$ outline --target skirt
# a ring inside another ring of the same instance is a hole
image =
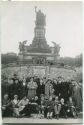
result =
[[[35,97],[36,93],[36,89],[29,89],[28,92],[28,99],[31,99]]]

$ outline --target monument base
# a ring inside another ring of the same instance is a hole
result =
[[[19,61],[22,62],[26,62],[24,63],[28,62],[29,64],[29,62],[35,64],[45,64],[47,62],[55,62],[56,58],[54,58],[58,56],[54,55],[50,54],[52,53],[23,53],[25,54],[19,53],[18,57],[19,55]]]

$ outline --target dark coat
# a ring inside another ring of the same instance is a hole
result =
[[[37,95],[39,98],[41,94],[45,94],[45,85],[43,83],[42,85],[38,85],[37,91]]]
[[[9,98],[12,99],[14,98],[14,95],[18,95],[19,98],[21,94],[22,89],[21,87],[21,83],[20,85],[19,80],[17,84],[15,83],[11,84],[9,88]]]

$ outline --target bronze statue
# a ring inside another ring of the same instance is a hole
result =
[[[19,42],[19,46],[20,52],[26,51],[25,50],[25,45],[27,42],[27,40],[26,40],[22,42]]]
[[[54,45],[54,54],[59,54],[60,49],[60,45],[55,43],[55,42],[52,41],[52,42]]]
[[[37,7],[35,7],[36,19],[36,25],[45,26],[46,25],[45,21],[45,17],[46,17],[41,11],[40,9],[37,13],[37,10],[36,9]]]

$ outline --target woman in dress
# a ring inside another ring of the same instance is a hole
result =
[[[28,90],[28,98],[31,99],[35,97],[36,93],[36,91],[37,87],[38,87],[36,82],[34,82],[33,77],[30,79],[30,81],[27,86]]]
[[[45,85],[45,96],[49,99],[50,96],[52,95],[53,89],[52,81],[49,79],[48,79]]]
[[[80,111],[82,107],[82,100],[81,93],[81,89],[79,85],[76,81],[73,81],[72,84],[73,84],[72,95],[72,99],[74,103],[76,108],[77,108],[78,111]]]

